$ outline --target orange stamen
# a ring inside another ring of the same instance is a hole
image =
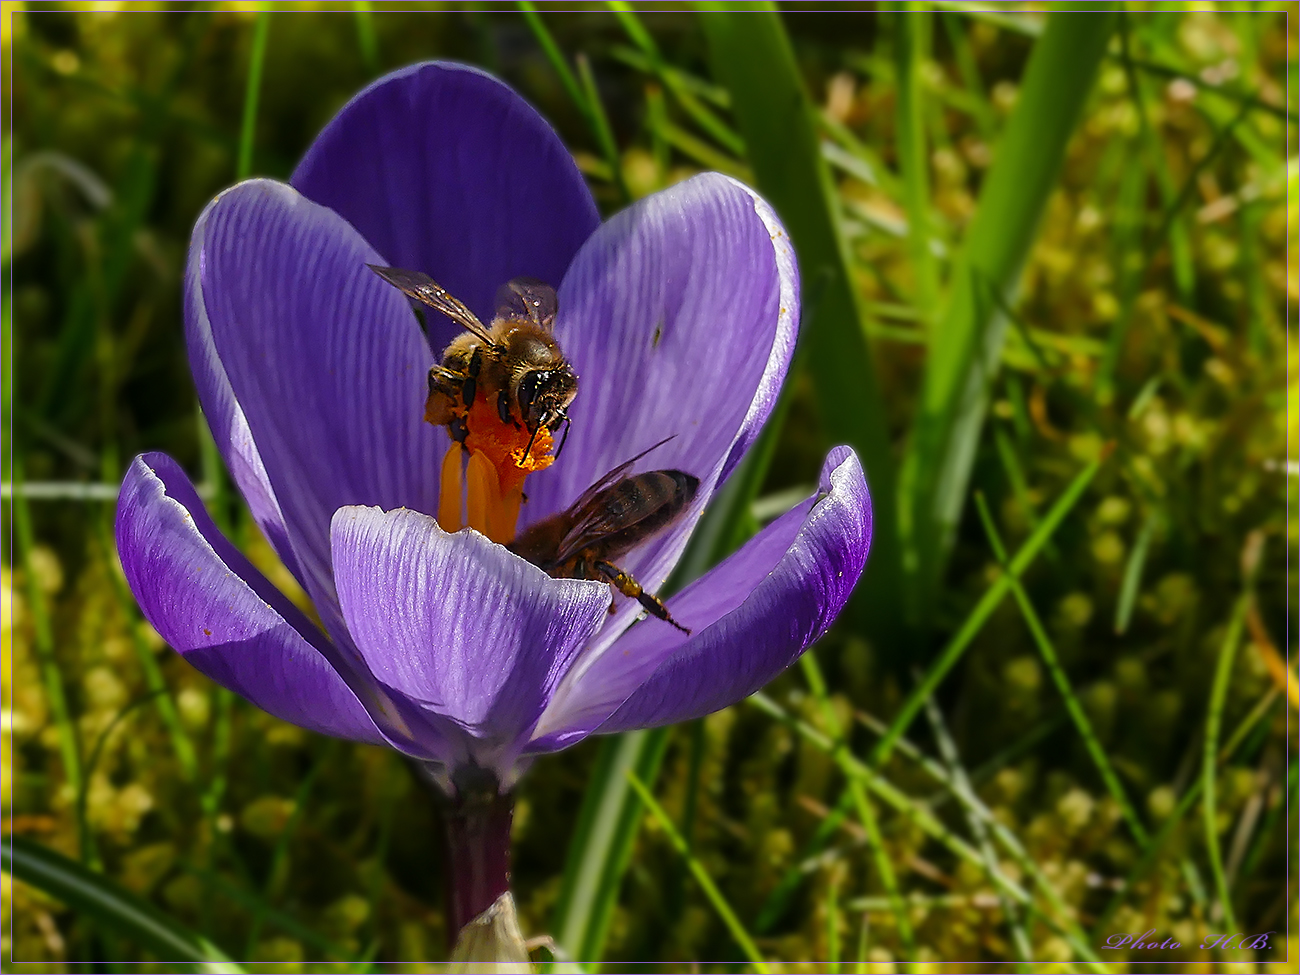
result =
[[[495,541],[502,540],[494,537],[494,529],[500,520],[500,488],[496,470],[482,452],[471,452],[466,472],[467,490],[467,525]]]
[[[494,540],[504,544],[513,540],[521,506],[523,493],[521,479],[521,485],[507,493],[502,493],[497,510],[497,517],[491,524],[492,531],[488,536]]]
[[[467,524],[496,542],[505,543],[513,539],[523,497],[523,485],[528,474],[545,469],[553,463],[554,440],[548,429],[540,428],[534,438],[524,427],[511,422],[503,424],[498,414],[494,396],[481,395],[462,417],[468,432],[463,445],[453,442],[443,461],[438,520],[444,530],[455,531]],[[461,507],[462,467],[464,467],[465,507]]]
[[[463,492],[462,471],[464,450],[459,443],[452,442],[444,458],[441,471],[440,490],[437,520],[444,531],[454,532],[464,527],[462,497]]]

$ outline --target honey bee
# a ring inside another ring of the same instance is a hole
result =
[[[465,329],[444,350],[441,363],[430,368],[425,419],[436,425],[447,425],[454,440],[464,443],[467,434],[466,417],[479,395],[495,399],[496,415],[503,425],[526,429],[530,437],[523,455],[526,459],[540,430],[555,431],[561,423],[568,423],[567,409],[576,395],[578,378],[550,330],[558,308],[555,290],[532,278],[515,278],[498,290],[497,313],[488,327],[463,303],[422,272],[368,265],[374,272],[408,296],[444,314]]]
[[[582,494],[567,510],[528,527],[506,547],[556,578],[604,580],[622,594],[634,599],[651,614],[689,635],[691,631],[676,622],[660,598],[644,590],[630,574],[615,565],[614,561],[679,518],[698,492],[699,478],[678,470],[654,470],[630,476],[623,475],[637,460],[666,441],[662,441],[606,474]]]

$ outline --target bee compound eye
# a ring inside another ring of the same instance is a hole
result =
[[[534,370],[524,375],[520,381],[517,396],[518,403],[522,417],[531,420],[531,415],[542,391],[551,380],[552,374],[550,370]]]

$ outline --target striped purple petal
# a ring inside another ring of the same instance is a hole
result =
[[[340,506],[359,503],[437,511],[437,465],[448,442],[444,431],[422,421],[430,351],[403,297],[365,267],[380,257],[338,214],[305,198],[289,186],[267,180],[249,180],[225,192],[210,205],[196,227],[191,247],[199,284],[188,297],[186,312],[192,333],[204,335],[195,371],[206,408],[212,402],[215,430],[227,414],[223,380],[247,427],[250,454],[263,464],[264,479],[244,477],[239,482],[257,509],[263,487],[276,504],[299,576],[334,640],[346,644],[349,638],[338,614],[329,550],[329,521]],[[219,441],[236,472],[242,459],[235,436]]]
[[[491,318],[496,289],[511,278],[530,275],[557,287],[576,251],[601,222],[593,200],[569,152],[545,120],[511,88],[477,68],[446,62],[425,62],[386,75],[355,96],[322,131],[294,172],[290,183],[307,197],[340,213],[383,257],[382,263],[429,273],[486,321]],[[439,352],[456,330],[445,322],[432,343]]]
[[[332,535],[335,574],[342,610],[356,645],[377,680],[455,723],[465,733],[467,753],[482,767],[495,768],[506,779],[522,745],[575,656],[605,617],[610,598],[607,584],[554,579],[474,531],[444,532],[432,517],[408,510],[384,512],[374,507],[344,507],[335,514]]]

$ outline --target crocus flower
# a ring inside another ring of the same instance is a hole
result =
[[[287,184],[259,178],[240,183],[211,201],[194,228],[185,279],[185,337],[200,401],[222,455],[257,524],[316,606],[319,626],[287,600],[215,527],[184,471],[165,454],[142,454],[130,464],[118,503],[117,538],[122,565],[145,615],[170,645],[207,676],[281,719],[330,735],[392,747],[421,762],[451,795],[483,782],[506,794],[532,758],[598,734],[663,725],[702,716],[746,697],[785,668],[834,621],[862,571],[871,535],[871,509],[860,463],[847,447],[831,451],[814,495],[771,523],[742,549],[668,601],[690,636],[651,618],[602,582],[555,579],[472,529],[447,532],[437,522],[440,464],[451,443],[445,429],[424,422],[425,374],[455,330],[431,314],[426,338],[407,300],[366,266],[389,265],[427,272],[487,321],[498,286],[522,274],[557,285],[560,309],[553,330],[580,379],[569,442],[553,466],[529,477],[520,528],[563,510],[606,472],[668,436],[637,468],[686,470],[701,481],[687,514],[619,561],[651,592],[667,579],[704,507],[752,444],[776,399],[793,350],[799,316],[798,275],[789,239],[769,205],[735,179],[706,173],[641,201],[603,223],[571,157],[545,121],[506,85],[471,67],[429,62],[389,74],[353,98],[317,138]]]

